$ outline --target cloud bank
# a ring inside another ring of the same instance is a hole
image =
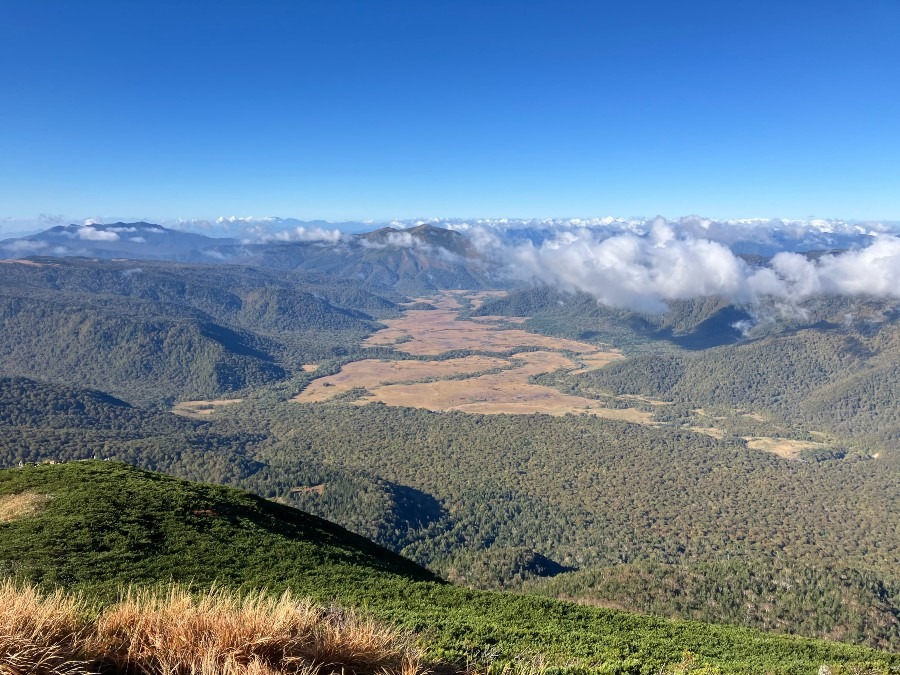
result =
[[[562,230],[540,242],[510,242],[486,227],[473,228],[470,233],[473,243],[503,266],[512,278],[522,281],[538,281],[567,290],[587,292],[606,305],[650,313],[664,312],[669,301],[718,296],[740,304],[754,304],[767,297],[795,303],[820,294],[900,298],[900,238],[889,234],[870,236],[868,245],[841,253],[824,255],[814,259],[791,251],[775,254],[767,266],[752,265],[723,243],[694,236],[659,217],[651,222],[646,233],[629,232],[607,236],[587,228]]]

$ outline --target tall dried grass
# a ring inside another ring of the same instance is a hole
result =
[[[47,502],[52,498],[52,496],[29,491],[16,494],[0,496],[0,523],[10,522],[17,519],[26,517],[38,513]]]
[[[32,587],[5,582],[0,587],[0,672],[4,675],[86,675],[90,674],[165,675],[309,675],[335,672],[388,675],[415,675],[424,671],[420,656],[411,636],[364,618],[351,611],[323,608],[285,593],[276,599],[263,593],[236,594],[216,588],[199,597],[178,586],[163,592],[132,590],[119,603],[92,615],[82,598],[61,593],[42,595]]]

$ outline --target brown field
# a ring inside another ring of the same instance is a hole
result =
[[[492,315],[487,315],[483,316],[472,317],[472,321],[487,323],[505,323],[503,322],[521,324],[528,320],[528,317],[527,317]]]
[[[50,495],[42,494],[30,491],[20,493],[11,495],[0,496],[0,523],[6,523],[22,518],[37,514],[47,502],[51,499]]]
[[[823,448],[826,446],[822,443],[779,438],[765,437],[744,437],[748,447],[753,449],[772,453],[786,459],[796,459],[802,451],[810,449]]]
[[[301,369],[305,372],[312,372],[318,369],[318,364],[303,364]]]
[[[17,264],[36,267],[40,267],[47,266],[47,263],[40,263],[35,261],[20,259],[0,259],[0,264]]]
[[[172,413],[186,417],[196,418],[200,418],[211,415],[214,411],[220,407],[232,404],[240,403],[244,399],[219,399],[217,400],[205,400],[187,401],[176,403],[171,410]]]
[[[489,299],[501,298],[506,296],[508,292],[499,290],[493,291],[489,290],[487,291],[470,292],[466,291],[454,291],[455,294],[467,296],[471,304],[472,309],[478,309]]]
[[[300,402],[316,402],[325,401],[356,387],[372,388],[406,381],[439,378],[466,373],[475,373],[495,368],[508,367],[509,363],[507,359],[476,356],[440,361],[392,361],[369,359],[350,363],[344,366],[339,373],[314,380],[310,385],[293,400]]]
[[[713,427],[702,427],[692,426],[687,428],[692,431],[709,436],[718,440],[722,439],[725,433],[720,429]]]
[[[577,373],[601,367],[623,356],[618,351],[600,349],[590,344],[538,335],[496,324],[509,321],[510,317],[480,317],[480,321],[456,320],[459,307],[459,291],[447,291],[435,297],[416,299],[433,304],[436,310],[408,310],[402,318],[386,322],[388,327],[370,337],[365,344],[390,346],[410,354],[432,356],[458,349],[499,352],[525,347],[540,347],[539,351],[518,352],[509,357],[470,356],[442,361],[389,361],[369,359],[348,364],[337,374],[314,380],[294,401],[321,403],[359,386],[369,393],[353,402],[359,406],[378,401],[388,405],[422,408],[437,411],[453,410],[485,414],[586,414],[644,424],[653,424],[653,414],[636,409],[613,409],[596,400],[565,394],[553,388],[530,383],[529,376],[563,370]],[[467,294],[472,305],[501,293]],[[577,360],[566,356],[563,350],[578,354]],[[482,371],[503,369],[499,372],[476,375]],[[447,378],[468,374],[472,377]]]
[[[482,322],[456,319],[460,305],[454,292],[444,292],[434,298],[426,300],[438,309],[432,310],[408,310],[402,318],[383,321],[388,327],[369,337],[363,344],[367,346],[391,346],[399,351],[418,356],[436,355],[455,350],[472,350],[494,352],[502,352],[523,347],[534,347],[555,350],[565,350],[588,355],[609,354],[621,359],[621,354],[615,350],[601,352],[596,346],[568,339],[547,337],[517,329],[505,329]]]
[[[463,380],[404,385],[391,385],[373,390],[370,396],[356,401],[357,406],[378,400],[388,405],[414,407],[437,411],[457,410],[463,412],[485,414],[531,414],[540,413],[558,416],[570,413],[591,415],[643,424],[653,424],[652,414],[635,409],[616,409],[604,407],[600,401],[564,394],[553,388],[523,382],[516,369],[497,375],[489,375]]]

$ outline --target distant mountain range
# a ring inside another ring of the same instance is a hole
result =
[[[351,221],[335,223],[271,217],[267,218],[221,218],[213,222],[180,221],[173,227],[146,222],[85,223],[60,225],[33,234],[18,233],[0,241],[0,256],[19,258],[35,255],[174,260],[212,262],[236,259],[245,262],[261,252],[289,244],[308,243],[324,246],[360,246],[364,248],[417,248],[435,253],[444,250],[461,257],[476,258],[475,233],[491,232],[509,244],[529,242],[540,245],[567,232],[589,232],[598,239],[624,234],[646,236],[661,219],[450,219],[434,219],[427,221],[397,221],[379,228],[371,223]],[[730,247],[735,253],[768,257],[782,251],[840,250],[869,245],[878,234],[896,234],[900,226],[896,223],[857,223],[839,220],[814,220],[749,219],[717,221],[693,215],[666,222],[680,236],[714,241]]]
[[[113,224],[59,225],[33,235],[0,241],[0,253],[12,258],[21,258],[34,255],[59,257],[74,256],[107,259],[121,258],[134,259],[156,259],[186,261],[196,261],[204,259],[204,251],[216,246],[238,245],[238,240],[213,238],[200,234],[180,231],[145,222],[128,223],[118,222]]]
[[[480,288],[488,283],[482,259],[474,245],[461,233],[425,224],[407,229],[386,227],[360,235],[321,230],[309,223],[272,240],[249,241],[232,238],[216,238],[145,222],[57,226],[33,235],[0,241],[0,257],[19,259],[30,257],[80,257],[104,260],[116,259],[249,264],[282,271],[308,271],[361,280],[381,286],[399,286],[399,290],[413,292],[438,288]]]

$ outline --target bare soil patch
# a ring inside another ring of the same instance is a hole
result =
[[[16,494],[0,496],[0,523],[7,523],[19,519],[35,515],[41,511],[46,503],[52,498],[52,496],[31,491],[27,491]]]
[[[236,399],[200,400],[192,401],[188,401],[176,403],[171,410],[172,413],[186,417],[199,418],[211,415],[217,409],[221,407],[242,402],[244,400],[240,398]]]
[[[305,372],[312,372],[318,369],[318,364],[303,364],[301,369]]]

